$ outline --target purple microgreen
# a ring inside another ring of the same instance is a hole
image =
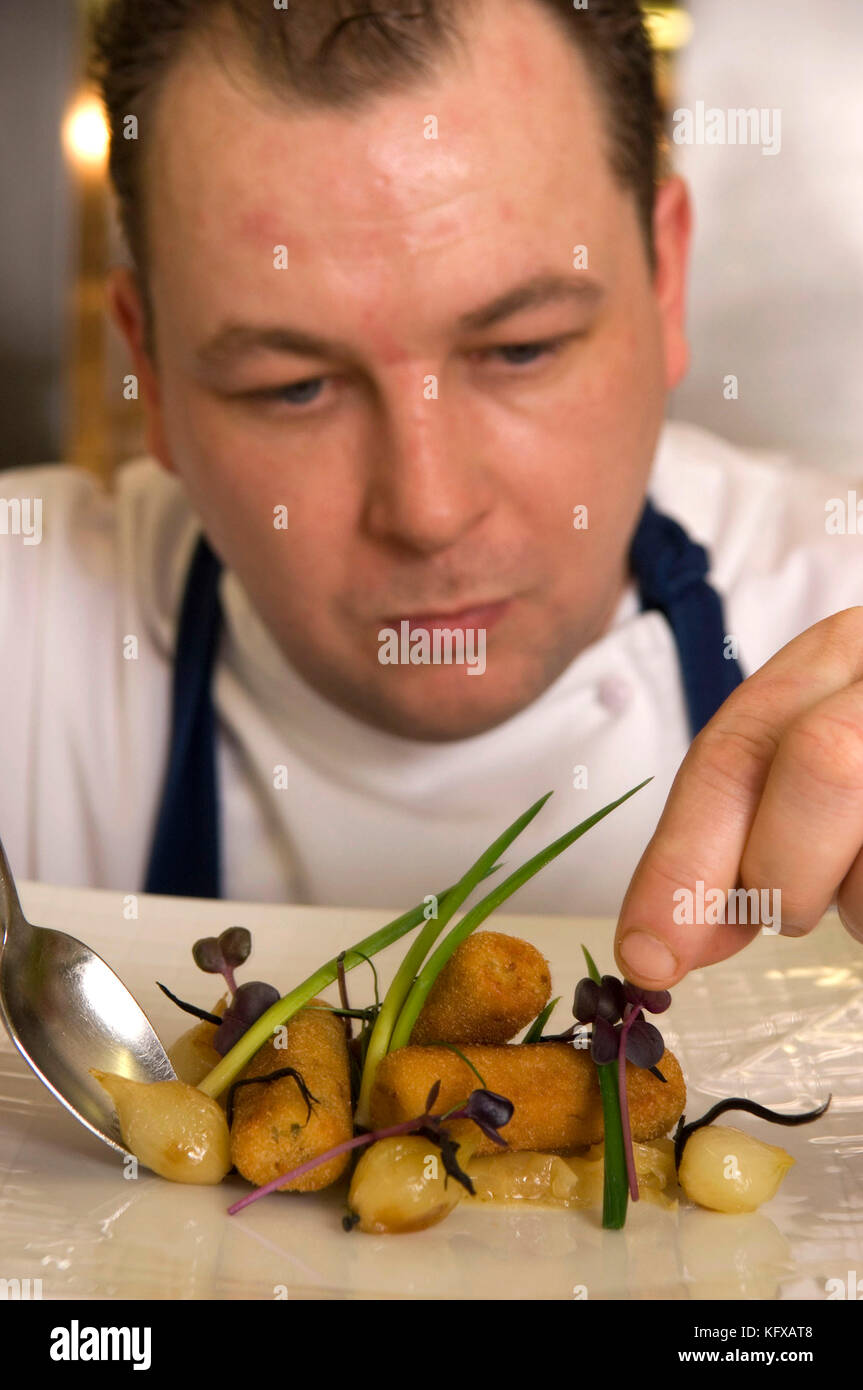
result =
[[[497,1132],[498,1128],[508,1124],[514,1112],[514,1106],[508,1099],[486,1089],[472,1092],[466,1103],[462,1106],[451,1109],[441,1118],[446,1119],[470,1119],[494,1142],[506,1148],[507,1142]]]
[[[630,1026],[626,1041],[626,1057],[634,1065],[646,1069],[658,1063],[665,1051],[663,1040],[659,1030],[643,1018],[631,1019],[641,1010],[635,1009],[623,1027]]]
[[[228,1005],[213,1040],[213,1046],[223,1057],[246,1032],[279,998],[279,992],[275,987],[260,981],[251,981],[241,985]]]
[[[499,1145],[506,1147],[508,1143],[496,1132],[509,1123],[514,1112],[514,1104],[506,1098],[486,1089],[473,1091],[464,1109],[465,1116],[475,1122],[486,1136]]]
[[[312,1105],[320,1103],[318,1099],[312,1095],[300,1073],[291,1067],[285,1067],[257,1077],[241,1078],[233,1082],[228,1092],[226,1107],[226,1116],[229,1129],[233,1121],[234,1099],[236,1091],[239,1087],[260,1084],[268,1084],[286,1077],[293,1077],[307,1106],[306,1125],[311,1117]]]
[[[508,1141],[498,1134],[497,1131],[489,1127],[484,1121],[475,1118],[474,1121],[485,1135],[496,1144],[504,1148],[508,1148]]]
[[[654,1065],[647,1068],[649,1072],[657,1077],[663,1083],[667,1084],[667,1080],[657,1066]]]
[[[233,967],[226,963],[223,968],[221,973],[223,974],[232,996],[236,997],[238,990],[235,978]]]
[[[278,1000],[240,1039],[231,1050],[197,1086],[205,1094],[217,1098],[238,1076],[255,1054],[272,1036],[275,1029],[284,1024],[337,979],[337,958],[333,956],[286,995]],[[352,946],[343,962],[346,973],[426,921],[427,904],[422,902]],[[439,904],[451,890],[447,889],[437,895]]]
[[[222,1021],[221,1016],[211,1013],[181,999],[175,995],[161,982],[156,981],[158,986],[168,998],[184,1011],[206,1022],[219,1026]]]
[[[599,983],[588,977],[579,981],[575,993],[573,1008],[573,1014],[580,1022],[589,1023],[601,1020],[612,1025],[617,1023],[622,1017],[626,1002],[621,983],[613,977],[605,975]]]
[[[558,997],[551,1000],[542,1010],[527,1030],[522,1040],[522,1044],[530,1044],[537,1043],[543,1040],[542,1036],[543,1030],[559,1000]]]
[[[722,1114],[731,1110],[739,1110],[777,1124],[793,1126],[812,1122],[826,1112],[832,1099],[831,1092],[825,1102],[814,1110],[792,1114],[785,1112],[777,1112],[747,1098],[733,1097],[718,1101],[701,1119],[685,1125],[685,1114],[681,1115],[674,1137],[675,1167],[679,1168],[685,1144],[696,1130],[711,1123]]]
[[[241,926],[232,926],[221,933],[218,939],[224,960],[231,966],[236,969],[249,958],[252,948],[252,941],[251,934],[248,929]]]
[[[335,1158],[369,1144],[388,1138],[419,1133],[439,1146],[446,1174],[456,1179],[474,1196],[474,1189],[470,1179],[458,1164],[456,1156],[459,1145],[443,1125],[443,1116],[432,1114],[430,1108],[436,1101],[441,1084],[437,1080],[429,1092],[426,1111],[421,1115],[395,1125],[359,1134],[324,1152],[251,1192],[228,1208],[228,1214],[233,1215],[258,1200]],[[481,1099],[474,1101],[475,1091],[461,1110],[451,1113],[450,1117],[473,1119],[485,1133],[495,1129],[495,1119],[505,1124],[511,1116],[513,1108],[505,1098],[490,1092],[484,1092]],[[346,1231],[356,1223],[345,1224]],[[501,1119],[506,1112],[507,1120]]]
[[[600,984],[589,978],[582,979],[577,986],[573,1008],[574,1016],[583,1023],[593,1023],[591,1054],[597,1064],[607,1064],[618,1057],[622,1025],[619,1021],[632,1006],[638,1011],[651,1005],[628,1004],[624,983],[612,976],[604,975]],[[633,1020],[632,1016],[626,1044],[626,1056],[633,1064],[646,1068],[654,1067],[665,1051],[660,1031],[643,1019]],[[666,1007],[658,992],[645,992],[652,1003]]]
[[[587,976],[577,983],[574,999],[573,1012],[574,1017],[584,1023],[592,1023],[597,1017],[601,986]]]
[[[671,1005],[671,993],[667,990],[658,991],[643,989],[624,980],[621,986],[626,1001],[651,1013],[657,1014],[665,1011]]]
[[[601,979],[602,997],[602,1005],[601,1016],[607,1018],[609,1022],[615,1023],[624,1017],[627,998],[623,981],[610,974],[604,974]]]
[[[225,930],[218,938],[212,937],[200,939],[194,943],[192,950],[193,958],[200,969],[207,973],[222,973],[233,997],[237,992],[234,970],[248,959],[251,952],[251,935],[249,930],[238,925]]]
[[[226,1010],[226,1012],[212,1041],[213,1048],[223,1057],[227,1054],[246,1032],[249,1026],[240,1018]]]
[[[197,940],[192,947],[193,958],[197,967],[206,973],[222,973],[224,966],[224,961],[221,949],[217,938],[212,937]]]
[[[669,1007],[671,1000],[670,992],[645,990],[610,974],[600,977],[596,965],[586,948],[582,947],[590,974],[579,982],[574,995],[573,1015],[583,1023],[592,1023],[590,1050],[602,1083],[603,1067],[617,1064],[616,1107],[612,1107],[603,1090],[604,1120],[607,1133],[609,1119],[620,1122],[620,1152],[625,1162],[627,1185],[633,1200],[638,1200],[638,1187],[633,1153],[626,1082],[626,1061],[650,1071],[665,1083],[665,1078],[656,1065],[666,1051],[659,1029],[642,1017],[643,1010],[659,1014]],[[621,1201],[606,1184],[603,1225],[622,1225],[625,1218],[625,1197]]]
[[[598,1065],[610,1064],[617,1058],[619,1050],[619,1031],[612,1024],[601,1018],[597,1018],[593,1025],[590,1051],[593,1059]]]
[[[452,1177],[462,1185],[471,1196],[475,1196],[475,1189],[471,1180],[467,1174],[458,1163],[457,1154],[460,1144],[442,1127],[424,1126],[417,1132],[439,1146],[441,1153],[441,1158],[447,1178]]]
[[[441,1080],[438,1078],[433,1084],[429,1092],[426,1102],[425,1113],[430,1114],[439,1094],[441,1087]]]
[[[603,1112],[604,1146],[603,1210],[602,1223],[604,1229],[621,1229],[625,1223],[628,1199],[628,1177],[618,1083],[614,1062],[610,1061],[603,1064],[597,1063],[597,1073]],[[598,969],[586,946],[581,945],[591,980],[599,987],[602,983]],[[591,1048],[593,1059],[596,1062],[592,1039]]]
[[[639,1200],[639,1191],[632,1142],[626,1081],[626,1056],[630,1030],[637,1025],[641,1008],[632,1008],[620,1031],[618,1063],[618,1085],[623,1141],[630,1195],[633,1201]]]

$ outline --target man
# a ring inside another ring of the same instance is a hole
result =
[[[663,426],[667,396],[687,370],[684,312],[690,213],[683,183],[657,173],[657,123],[650,59],[635,0],[596,0],[578,12],[562,0],[483,0],[370,8],[309,0],[283,9],[264,0],[115,0],[100,32],[101,69],[113,136],[111,168],[136,268],[113,272],[109,294],[146,400],[151,458],[121,471],[114,501],[72,469],[20,473],[16,489],[43,492],[47,532],[40,547],[3,547],[7,659],[20,675],[5,691],[3,831],[15,871],[35,877],[260,898],[403,907],[449,883],[508,822],[551,786],[557,793],[515,847],[520,859],[648,776],[654,779],[514,899],[514,910],[616,913],[632,871],[615,943],[620,970],[643,986],[662,987],[747,945],[761,925],[676,921],[680,890],[749,888],[781,894],[782,931],[808,932],[835,899],[848,929],[863,940],[863,611],[848,538],[825,532],[830,480],[758,465],[698,430]]]

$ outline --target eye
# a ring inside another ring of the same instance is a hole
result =
[[[491,356],[497,356],[507,364],[515,367],[524,366],[529,366],[545,357],[553,356],[562,346],[565,341],[564,337],[539,341],[506,345],[489,350]]]
[[[312,404],[318,397],[327,379],[323,377],[319,377],[251,393],[252,399],[266,403],[283,404],[290,406],[300,406]]]

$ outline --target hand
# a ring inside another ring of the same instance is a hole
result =
[[[615,938],[616,963],[627,979],[644,987],[668,988],[693,969],[727,959],[757,936],[768,916],[754,911],[756,896],[734,895],[743,908],[736,923],[713,910],[698,911],[699,902],[717,904],[719,889],[730,907],[729,889],[758,889],[758,908],[778,909],[782,935],[807,935],[834,902],[846,930],[863,943],[863,605],[821,620],[789,643],[741,685],[726,701],[693,742],[677,774],[657,828],[640,861],[624,900]]]

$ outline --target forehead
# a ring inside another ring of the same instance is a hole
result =
[[[497,262],[516,246],[571,264],[572,244],[584,242],[608,253],[619,233],[620,209],[632,200],[618,188],[607,162],[608,139],[596,93],[579,52],[533,0],[482,5],[467,32],[467,46],[455,62],[445,59],[438,74],[400,93],[375,93],[361,109],[350,112],[288,104],[203,40],[192,42],[168,75],[156,106],[147,174],[150,269],[172,296],[207,296],[212,317],[227,291],[248,294],[250,301],[273,294],[273,248],[287,246],[293,295],[333,292],[346,308],[359,280],[367,293],[384,292],[398,266],[401,290],[438,297],[437,270],[468,277],[452,291],[461,297],[476,284],[478,262]]]

